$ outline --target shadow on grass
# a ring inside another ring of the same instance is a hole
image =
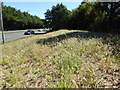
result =
[[[70,38],[74,38],[72,37],[77,38],[87,38],[85,39],[90,38],[88,39],[93,38],[100,38],[105,39],[106,38],[115,36],[115,34],[99,33],[101,32],[97,33],[99,32],[73,32],[65,34],[64,34],[53,37],[41,39],[37,41],[37,44],[41,43],[45,45],[46,44],[50,44],[62,41],[63,40]]]

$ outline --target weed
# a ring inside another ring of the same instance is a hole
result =
[[[109,87],[107,88],[115,87],[119,87],[119,73],[120,69],[119,65],[120,59],[119,60],[120,54],[120,36],[118,35],[109,36],[108,34],[91,32],[86,32],[78,30],[58,30],[60,31],[51,32],[47,34],[43,35],[38,35],[31,37],[13,41],[4,44],[2,48],[2,59],[0,62],[0,64],[3,70],[2,69],[3,75],[3,81],[2,83],[3,87],[8,87],[6,88],[15,87],[36,87],[43,88],[47,87],[64,88],[98,88]]]

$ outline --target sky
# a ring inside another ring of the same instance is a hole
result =
[[[82,0],[79,2],[4,2],[4,5],[13,7],[17,9],[18,11],[20,9],[23,13],[25,11],[32,15],[35,15],[41,18],[42,19],[46,18],[43,16],[45,16],[44,13],[48,10],[46,9],[51,9],[54,4],[54,6],[59,3],[63,3],[67,8],[69,10],[75,9],[76,8],[80,5]]]

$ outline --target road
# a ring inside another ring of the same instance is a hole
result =
[[[24,33],[22,32],[18,33],[5,34],[5,42],[8,41],[17,39],[30,36],[31,35],[24,35]]]
[[[12,40],[13,40],[25,37],[32,36],[30,35],[24,35],[24,32],[18,32],[14,33],[8,32],[4,32],[7,34],[4,34],[5,40],[5,42]],[[40,31],[42,32],[35,31],[35,34],[31,34],[33,35],[44,34],[47,32],[45,31]],[[2,35],[0,31],[0,39],[1,37],[0,42],[2,42]]]

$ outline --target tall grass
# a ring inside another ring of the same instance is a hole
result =
[[[2,53],[2,60],[0,64],[2,67],[3,74],[2,81],[3,79],[2,86],[5,87],[21,87],[28,88],[33,87],[37,88],[39,87],[46,88],[44,87],[65,88],[100,88],[104,87],[113,88],[118,88],[119,86],[119,79],[120,79],[119,75],[120,69],[119,65],[120,59],[120,39],[119,35],[111,35],[99,33],[93,33],[77,31],[59,30],[61,31],[52,32],[45,35],[40,35],[15,41],[13,42],[5,43],[3,47]]]

